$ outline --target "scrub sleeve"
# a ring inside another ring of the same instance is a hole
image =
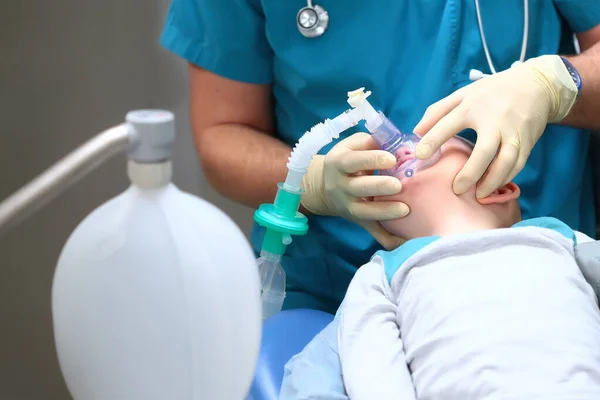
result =
[[[173,0],[168,13],[165,26],[160,41],[162,46],[193,64],[226,78],[247,83],[267,84],[272,82],[272,52],[266,38],[264,17],[258,7],[253,7],[250,1],[244,0],[233,1],[213,0]]]
[[[564,18],[573,32],[578,33],[584,32],[591,29],[600,24],[600,1],[596,0],[553,0],[559,12]]]

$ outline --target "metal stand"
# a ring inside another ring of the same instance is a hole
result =
[[[112,157],[128,148],[135,140],[135,136],[128,123],[123,123],[99,134],[66,156],[12,195],[0,203],[0,238],[12,228],[45,205],[63,192],[68,188]]]

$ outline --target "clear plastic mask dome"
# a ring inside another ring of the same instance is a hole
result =
[[[412,178],[420,171],[429,167],[439,160],[441,152],[439,150],[426,160],[417,159],[415,152],[417,144],[421,141],[421,137],[413,133],[406,133],[402,132],[386,117],[380,112],[380,116],[383,122],[372,134],[372,136],[381,149],[389,152],[395,155],[397,161],[395,166],[391,169],[379,171],[383,175],[394,176],[399,179]]]

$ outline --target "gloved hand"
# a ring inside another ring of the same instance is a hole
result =
[[[406,204],[398,202],[373,202],[371,198],[375,196],[395,195],[401,191],[402,185],[398,179],[388,176],[376,176],[368,173],[375,170],[392,168],[397,161],[391,153],[379,150],[373,139],[367,133],[357,133],[337,143],[325,156],[318,155],[313,158],[302,183],[305,191],[302,196],[301,205],[312,214],[330,216],[341,216],[363,227],[386,249],[391,250],[402,244],[405,240],[395,236],[385,230],[378,221],[402,218],[410,212]]]
[[[453,189],[456,194],[462,194],[479,181],[476,192],[478,198],[486,197],[511,180],[523,169],[532,149],[549,123],[559,122],[567,116],[577,98],[577,88],[560,57],[548,55],[530,59],[507,70],[484,78],[458,90],[451,95],[430,106],[414,131],[423,138],[415,150],[417,158],[426,159],[439,149],[441,145],[464,129],[471,128],[477,132],[477,141],[471,156],[454,180]]]

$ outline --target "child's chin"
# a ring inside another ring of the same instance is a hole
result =
[[[404,237],[405,233],[401,228],[402,224],[407,222],[402,219],[397,219],[395,220],[381,221],[380,223],[386,231],[387,231],[396,236],[400,237]]]

